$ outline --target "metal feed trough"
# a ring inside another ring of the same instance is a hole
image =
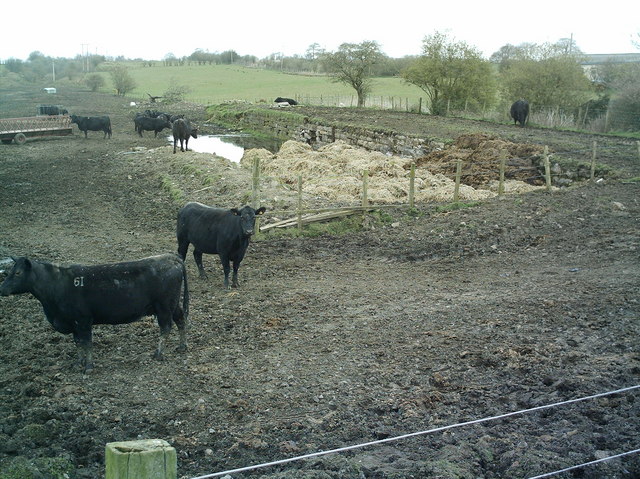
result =
[[[27,138],[49,136],[64,136],[72,134],[71,118],[66,115],[57,115],[55,116],[43,116],[20,118],[0,118],[0,141],[4,144],[8,144],[12,141],[20,145],[25,143]]]

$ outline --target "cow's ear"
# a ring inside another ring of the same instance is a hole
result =
[[[19,261],[21,262],[25,270],[30,270],[32,266],[32,264],[30,260],[26,257],[12,257],[13,261],[17,265]]]
[[[237,215],[239,216],[240,214],[239,210],[236,208],[231,208],[230,211],[232,214]]]
[[[260,215],[264,214],[264,213],[266,210],[266,208],[264,207],[260,207],[255,213],[256,215]]]

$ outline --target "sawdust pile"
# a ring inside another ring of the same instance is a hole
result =
[[[368,170],[368,198],[371,203],[386,204],[407,202],[409,192],[409,178],[412,159],[392,156],[355,147],[339,141],[315,150],[308,144],[287,140],[276,155],[264,149],[252,149],[246,151],[241,161],[243,167],[251,168],[255,159],[259,159],[262,175],[271,177],[297,188],[299,174],[303,179],[303,191],[307,194],[324,197],[333,202],[347,204],[356,204],[362,199],[363,181],[363,171]],[[437,154],[433,164],[425,157],[416,161],[415,180],[415,202],[448,201],[453,200],[455,165],[457,158],[463,158],[467,164],[474,158],[474,154],[481,147],[482,154],[476,153],[475,158],[486,158],[492,152],[496,159],[491,167],[495,169],[494,174],[486,174],[483,181],[472,185],[465,181],[459,186],[460,201],[480,200],[497,195],[497,183],[499,159],[504,150],[509,151],[506,143],[495,140],[478,142],[474,150],[471,138],[465,138],[460,147],[455,146]],[[535,188],[520,181],[509,180],[505,186],[505,192],[520,192]],[[453,173],[449,173],[449,167],[445,163],[453,163]]]

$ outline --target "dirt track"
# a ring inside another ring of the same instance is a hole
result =
[[[625,178],[638,175],[639,162],[631,143],[606,139],[613,145],[604,161],[622,170],[623,178],[546,193],[535,193],[485,201],[474,207],[439,213],[434,204],[420,206],[418,216],[395,213],[393,220],[350,236],[303,239],[262,239],[252,244],[240,270],[241,289],[229,292],[222,289],[222,273],[217,258],[204,256],[210,279],[200,281],[191,255],[187,259],[192,299],[188,354],[169,351],[163,363],[151,359],[159,331],[152,318],[121,327],[96,327],[94,334],[96,370],[84,376],[75,364],[76,352],[71,338],[54,332],[44,318],[40,304],[29,295],[0,298],[0,475],[27,463],[43,469],[55,459],[73,464],[72,478],[101,478],[106,442],[146,438],[164,438],[178,450],[178,475],[185,478],[502,414],[639,384],[640,185]],[[0,145],[0,253],[63,263],[115,262],[175,250],[175,215],[179,206],[160,185],[169,178],[186,199],[224,206],[241,206],[250,188],[250,173],[204,154],[173,155],[162,139],[136,137],[126,100],[60,88],[59,102],[76,114],[111,114],[114,138],[103,141],[101,133],[27,142],[25,146]],[[301,478],[524,478],[639,448],[640,400],[636,391],[359,450],[307,460],[236,477]],[[575,142],[575,135],[460,122],[461,130],[528,136],[527,141],[564,145]],[[585,468],[575,478],[640,478],[639,455]],[[3,105],[2,116],[21,116],[48,99],[12,93]],[[415,117],[378,115],[398,129],[417,124]],[[264,184],[267,210],[288,194]],[[205,190],[197,171],[204,171],[218,180]],[[198,107],[183,107],[192,118],[203,119]],[[176,331],[169,346],[178,345]]]

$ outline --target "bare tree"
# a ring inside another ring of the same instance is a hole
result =
[[[423,54],[400,73],[405,81],[418,87],[426,93],[430,102],[430,113],[438,115],[445,115],[450,103],[464,104],[470,100],[483,104],[491,104],[494,100],[496,88],[490,63],[482,58],[478,50],[464,42],[455,41],[443,33],[438,32],[424,38],[423,45]]]
[[[110,72],[111,76],[117,95],[124,96],[128,92],[132,90],[136,87],[135,81],[133,79],[130,75],[127,68],[122,65],[115,65]]]
[[[355,89],[358,97],[358,107],[364,107],[366,99],[372,88],[371,71],[372,66],[382,60],[384,56],[381,52],[378,43],[374,41],[365,41],[359,44],[345,43],[340,46],[337,52],[324,54],[322,58],[326,70],[333,79],[333,81],[347,84]]]

